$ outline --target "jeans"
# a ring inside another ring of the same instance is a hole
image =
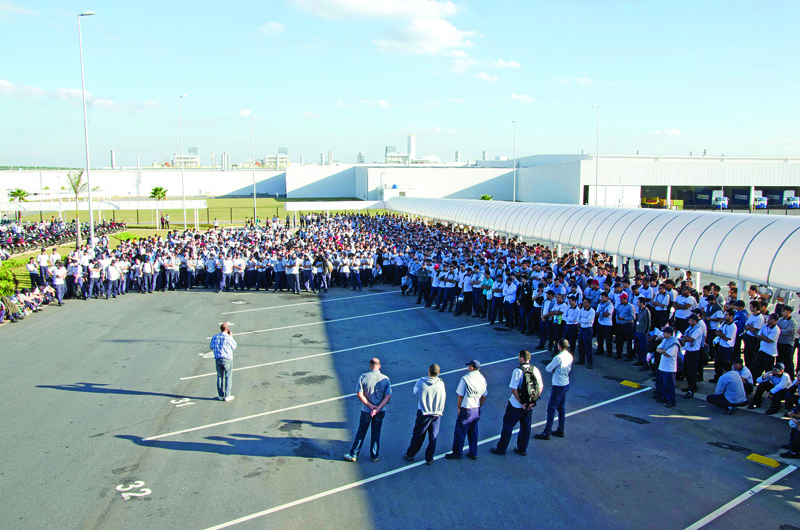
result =
[[[551,434],[556,412],[558,413],[558,431],[563,432],[565,427],[565,409],[566,395],[569,389],[569,384],[562,386],[552,386],[548,403],[546,425],[543,432],[546,434]]]
[[[379,412],[373,416],[368,412],[361,411],[358,430],[354,441],[350,451],[350,456],[357,457],[365,439],[367,431],[371,426],[371,436],[370,455],[373,460],[379,458],[380,437],[383,419],[385,415],[385,411]]]
[[[574,352],[577,348],[577,338],[579,330],[579,324],[570,324],[565,326],[564,333],[564,338],[568,340],[570,345],[570,349]]]
[[[532,417],[532,410],[528,410],[521,408],[515,408],[508,402],[503,419],[503,423],[500,438],[497,444],[497,449],[502,452],[505,452],[510,442],[513,430],[517,423],[520,423],[520,427],[517,442],[517,449],[521,452],[526,452],[530,440]]]
[[[217,387],[218,397],[223,399],[231,395],[232,375],[232,359],[216,359],[217,383]]]
[[[647,351],[647,334],[642,332],[634,332],[634,343],[635,349],[637,356],[638,362],[644,363],[646,359]]]
[[[480,418],[480,407],[468,409],[461,408],[455,425],[453,445],[452,452],[457,456],[462,454],[465,436],[468,439],[470,455],[477,456],[478,440],[478,436],[479,432],[478,425]]]
[[[656,393],[670,404],[675,404],[675,390],[676,372],[667,372],[660,370],[658,370],[656,382]]]
[[[585,360],[588,365],[593,365],[592,338],[592,334],[593,330],[590,326],[586,328],[580,328],[578,341],[579,347],[579,360],[583,361]]]
[[[613,330],[611,325],[606,325],[598,324],[597,333],[597,337],[598,355],[603,355],[604,351],[604,344],[605,346],[605,351],[609,357],[612,355]]]
[[[425,454],[425,458],[427,462],[431,462],[434,458],[441,420],[441,416],[435,415],[425,415],[418,409],[411,440],[408,448],[406,454],[411,457],[415,456],[422,446],[426,433],[429,441]]]
[[[539,333],[540,341],[538,345],[537,344],[537,349],[543,349],[541,348],[549,349],[547,343],[551,332],[552,322],[546,319],[542,319],[540,324]],[[551,345],[552,347],[552,340]]]
[[[494,324],[499,311],[500,324],[503,320],[503,313],[502,309],[503,305],[503,297],[492,297],[491,306],[489,317],[490,324]]]

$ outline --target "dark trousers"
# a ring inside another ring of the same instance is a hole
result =
[[[755,354],[754,363],[754,368],[751,370],[754,380],[761,376],[764,373],[772,370],[776,361],[774,357],[760,350]]]
[[[425,415],[418,409],[411,440],[408,448],[406,454],[411,457],[415,456],[421,448],[427,433],[428,443],[425,454],[425,458],[427,462],[432,462],[435,454],[437,441],[440,427],[441,416],[435,415]]]
[[[417,303],[421,303],[424,300],[427,306],[429,303],[430,293],[431,287],[431,280],[420,282]]]
[[[457,310],[456,314],[466,313],[467,316],[470,316],[472,311],[472,301],[473,291],[463,292],[463,302]]]
[[[635,349],[637,356],[638,362],[644,363],[646,359],[647,349],[647,334],[642,332],[634,332],[634,343]]]
[[[593,365],[592,334],[593,330],[590,326],[586,328],[580,328],[578,340],[579,349],[579,360],[584,361],[589,365]]]
[[[665,372],[658,369],[656,383],[656,393],[670,404],[675,404],[675,392],[676,372]]]
[[[521,332],[532,332],[533,329],[529,318],[531,311],[531,306],[519,305],[518,310],[521,327]]]
[[[354,442],[351,448],[350,453],[353,457],[357,457],[365,439],[367,431],[371,428],[370,458],[374,459],[378,458],[379,454],[381,427],[385,415],[385,411],[379,412],[372,417],[371,412],[367,412],[361,411],[359,425]]]
[[[565,326],[564,335],[563,337],[569,341],[571,351],[575,352],[577,344],[577,339],[579,328],[579,324],[570,324]]]
[[[720,395],[712,394],[713,395],[708,395],[706,399],[708,403],[723,409],[727,409],[731,407],[735,407],[740,406],[747,402],[743,403],[735,404],[728,402],[724,395]]]
[[[612,325],[598,325],[597,332],[597,337],[598,355],[603,355],[604,351],[604,344],[605,346],[605,350],[608,356],[611,356],[613,352],[612,348],[613,336]]]
[[[718,379],[724,372],[722,368],[722,364],[726,361],[731,361],[733,353],[733,348],[718,346],[716,352],[715,361],[714,359],[715,378]]]
[[[744,357],[745,365],[750,368],[752,373],[755,366],[755,355],[757,346],[759,343],[755,337],[746,334],[744,337]]]
[[[480,418],[480,407],[468,409],[461,407],[455,426],[452,452],[457,455],[461,455],[464,443],[464,438],[468,439],[470,455],[477,456],[478,440],[479,430],[478,426]]]
[[[514,407],[508,402],[503,419],[503,423],[500,438],[497,444],[497,449],[502,452],[505,452],[510,442],[514,427],[519,423],[520,427],[517,442],[517,449],[521,452],[526,452],[531,436],[532,410],[528,410]]]
[[[700,351],[685,351],[684,357],[683,368],[684,375],[687,382],[688,390],[692,392],[697,392],[698,368],[700,355]]]
[[[565,325],[562,319],[562,323],[554,323],[551,327],[551,341],[553,345],[551,349],[556,352],[557,348],[557,343],[564,337]]]
[[[688,329],[688,321],[687,319],[679,318],[676,317],[674,320],[675,325],[675,329],[680,332],[683,333]],[[656,321],[656,325],[658,325],[659,321]]]
[[[550,337],[552,322],[543,318],[540,323],[539,332],[540,341],[536,348],[538,349],[544,348],[548,350],[550,346],[547,343]]]
[[[769,381],[759,383],[756,388],[752,403],[757,406],[761,405],[764,393],[772,390],[775,386]],[[770,392],[770,396],[772,399],[772,403],[770,406],[771,409],[777,409],[786,391],[780,391],[773,395]]]
[[[634,354],[632,342],[633,342],[633,323],[626,323],[624,324],[618,324],[617,329],[617,357],[621,356],[626,343],[627,345],[627,357],[632,358]]]
[[[785,367],[785,372],[793,376],[795,372],[794,353],[794,341],[790,344],[785,344],[777,343],[778,357]]]
[[[510,302],[504,301],[503,304],[504,313],[507,327],[509,328],[513,327],[514,322],[515,318],[516,309],[516,305],[514,302]]]
[[[564,432],[565,426],[565,419],[566,415],[565,410],[566,395],[569,389],[569,385],[559,386],[551,386],[548,404],[546,425],[543,432],[547,434],[551,434],[556,412],[558,413],[558,431]]]
[[[531,333],[540,331],[541,317],[541,307],[533,307],[529,313],[529,332]]]
[[[492,297],[491,308],[489,318],[490,323],[493,324],[495,323],[495,319],[499,312],[499,322],[502,323],[503,319],[503,297]]]

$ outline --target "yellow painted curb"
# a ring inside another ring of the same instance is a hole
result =
[[[638,389],[643,388],[641,384],[626,380],[624,380],[619,384],[626,386],[636,389]]]
[[[780,464],[776,460],[753,453],[747,457],[747,459],[766,466],[768,467],[777,468]]]

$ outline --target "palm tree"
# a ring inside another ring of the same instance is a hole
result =
[[[489,200],[489,201],[493,200],[493,196],[488,194],[483,194],[485,195],[482,195],[480,200]]]
[[[81,192],[85,191],[87,188],[87,184],[83,177],[83,169],[78,172],[67,174],[68,184],[69,188],[75,196],[76,208],[76,248],[81,248],[82,234],[81,235],[78,201]]]
[[[28,192],[20,188],[16,188],[16,189],[9,191],[8,194],[10,201],[12,202],[16,199],[18,203],[23,202],[27,202],[27,198],[29,194]],[[21,219],[21,211],[18,211],[17,214],[18,219]]]
[[[165,200],[168,189],[161,187],[155,187],[151,190],[150,197],[159,201]],[[156,223],[158,228],[164,228],[161,226],[160,219],[156,219]]]

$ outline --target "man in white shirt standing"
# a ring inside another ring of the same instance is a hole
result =
[[[60,260],[55,262],[52,272],[54,285],[59,306],[63,306],[63,299],[66,288],[65,282],[66,284],[67,269],[62,264]]]
[[[680,349],[680,343],[678,339],[674,337],[674,329],[668,326],[663,329],[664,338],[657,348],[657,353],[661,353],[656,382],[656,390],[653,396],[659,403],[665,403],[665,407],[670,408],[675,407],[675,386],[677,367],[677,359]]]
[[[503,420],[503,425],[500,438],[496,447],[490,449],[491,454],[504,455],[510,442],[514,427],[519,423],[520,427],[517,442],[514,452],[522,456],[526,456],[531,430],[532,413],[535,406],[543,389],[543,382],[541,374],[538,368],[530,365],[531,353],[525,349],[519,352],[518,360],[520,366],[513,371],[509,385],[512,394],[509,398]]]
[[[542,433],[534,435],[534,438],[541,440],[549,440],[551,435],[563,438],[565,434],[564,430],[566,413],[565,412],[566,395],[569,389],[569,375],[573,361],[573,357],[568,350],[569,342],[565,339],[560,339],[558,343],[558,353],[546,367],[546,372],[552,372],[552,385],[548,404],[546,426]],[[552,429],[556,412],[558,412],[558,429],[552,432]]]
[[[767,319],[767,323],[762,326],[756,338],[760,342],[760,346],[756,355],[752,372],[755,378],[759,378],[763,373],[772,371],[778,354],[777,349],[777,345],[780,334],[780,328],[776,325],[779,319],[778,315],[773,313]]]
[[[474,359],[467,363],[468,373],[461,378],[456,391],[457,395],[457,419],[455,427],[452,452],[445,455],[445,459],[458,460],[463,458],[462,452],[465,436],[468,440],[469,446],[468,459],[477,460],[478,436],[479,432],[478,425],[480,418],[480,410],[487,397],[487,383],[480,371],[480,362]]]

